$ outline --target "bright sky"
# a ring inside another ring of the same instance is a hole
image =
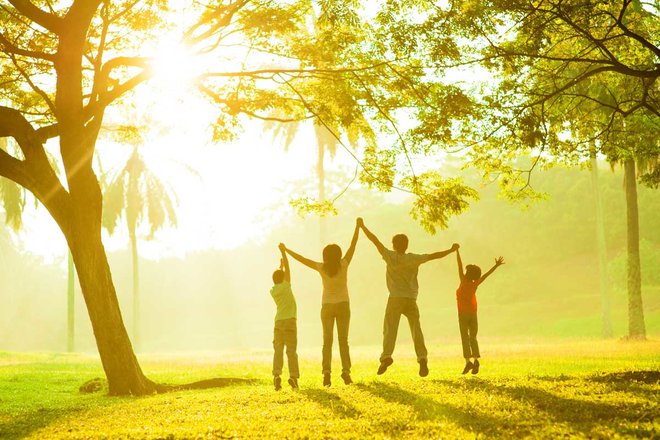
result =
[[[260,124],[247,125],[239,140],[230,144],[208,145],[207,125],[201,116],[197,118],[181,119],[172,131],[163,137],[154,139],[141,149],[146,163],[165,181],[169,183],[178,197],[178,227],[161,230],[153,241],[140,241],[140,252],[143,257],[152,258],[168,255],[180,255],[192,250],[213,248],[226,249],[238,246],[250,239],[259,239],[270,225],[293,213],[288,204],[289,199],[301,195],[284,193],[287,183],[314,177],[315,151],[311,129],[303,130],[289,152],[284,152],[282,145],[263,133]],[[25,226],[18,237],[26,250],[50,258],[58,259],[65,254],[66,246],[61,232],[42,206],[35,210],[30,207],[26,211]],[[106,170],[122,165],[131,153],[131,146],[99,144],[99,150]],[[127,248],[128,240],[124,224],[113,236],[104,239],[108,250]],[[186,167],[196,170],[197,176],[187,171]],[[195,115],[195,112],[185,111],[181,115]],[[335,162],[343,162],[339,156]],[[142,237],[148,235],[145,228]]]

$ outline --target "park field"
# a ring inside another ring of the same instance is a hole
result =
[[[660,434],[660,341],[641,342],[609,341],[533,342],[510,345],[484,339],[482,370],[477,376],[461,376],[462,363],[455,345],[430,345],[429,377],[419,378],[411,346],[397,346],[394,363],[384,376],[376,376],[378,347],[352,347],[354,385],[345,386],[336,371],[331,388],[321,386],[320,350],[300,351],[302,375],[298,392],[285,385],[280,393],[272,390],[269,351],[226,353],[151,354],[140,356],[145,373],[155,381],[176,384],[216,378],[222,387],[174,392],[144,397],[109,397],[106,390],[90,394],[79,393],[78,386],[90,379],[103,376],[98,359],[90,355],[0,352],[0,439],[34,438],[116,439],[319,438],[658,438]]]

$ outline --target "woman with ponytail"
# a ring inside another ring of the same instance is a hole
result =
[[[359,233],[359,220],[358,218],[350,245],[346,253],[343,257],[341,248],[335,244],[330,244],[323,249],[323,262],[321,263],[306,258],[280,244],[290,256],[306,266],[319,272],[323,287],[321,317],[323,332],[323,349],[322,354],[323,386],[331,386],[331,366],[334,326],[336,321],[339,348],[342,365],[342,372],[341,376],[345,384],[351,384],[352,380],[350,374],[351,364],[348,341],[348,337],[350,317],[350,306],[347,282],[347,273],[348,267],[353,257]]]

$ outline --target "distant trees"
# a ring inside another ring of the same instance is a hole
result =
[[[23,220],[23,210],[25,206],[26,200],[25,188],[6,178],[0,177],[0,195],[2,196],[1,203],[5,211],[5,223],[17,232],[21,228]],[[75,323],[74,319],[75,287],[75,270],[70,252],[67,249],[67,323],[66,348],[69,353],[75,351]],[[8,152],[8,145],[7,138],[0,137],[0,147],[3,151]]]

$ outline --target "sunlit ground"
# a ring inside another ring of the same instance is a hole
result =
[[[455,355],[455,347],[431,346],[430,377],[419,379],[411,346],[397,347],[394,364],[383,377],[376,376],[378,347],[353,347],[355,385],[345,387],[335,372],[332,388],[321,387],[319,350],[300,352],[302,375],[299,392],[285,388],[279,392],[271,390],[270,351],[144,357],[143,368],[153,380],[170,383],[181,383],[216,377],[250,378],[253,383],[199,391],[181,391],[141,398],[110,398],[101,393],[80,395],[77,390],[80,383],[103,374],[95,358],[73,355],[0,353],[0,438],[376,438],[561,438],[654,438],[660,434],[660,342],[587,341],[549,344],[539,341],[515,345],[492,345],[486,338],[483,342],[489,353],[478,376],[460,376],[461,362]]]

